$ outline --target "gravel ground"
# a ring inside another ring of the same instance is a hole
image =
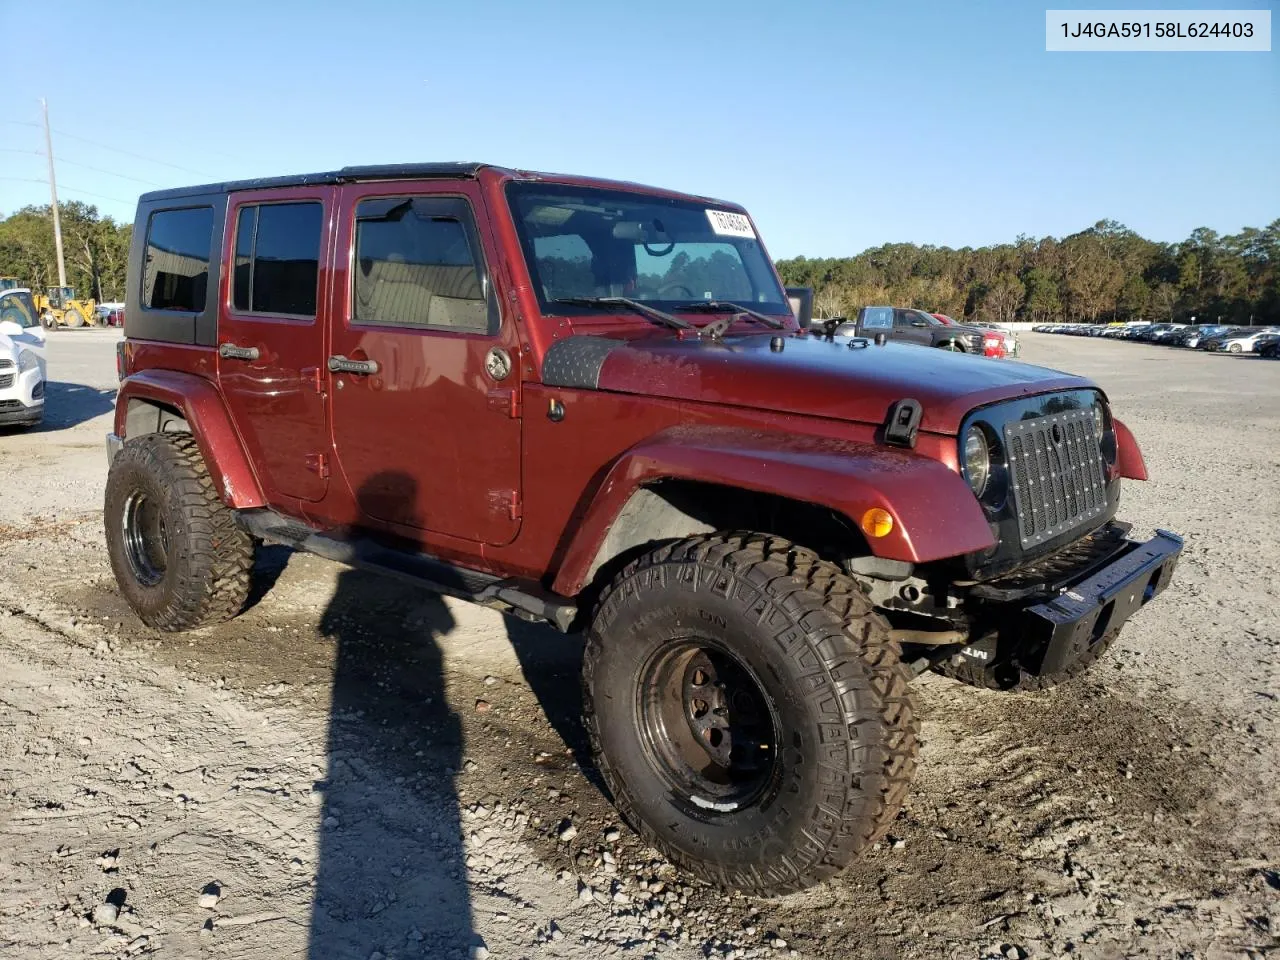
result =
[[[794,897],[759,901],[689,885],[615,820],[586,761],[576,713],[579,643],[546,630],[307,557],[268,550],[260,564],[271,589],[238,621],[192,635],[152,634],[119,600],[107,565],[99,515],[114,382],[113,331],[80,331],[51,336],[48,423],[38,432],[0,434],[0,956],[118,956],[375,958],[816,957],[1232,957],[1280,955],[1280,833],[1276,806],[1280,623],[1274,579],[1280,554],[1280,364],[1129,344],[1024,334],[1026,359],[1096,377],[1144,447],[1152,481],[1127,485],[1122,514],[1142,535],[1161,525],[1189,540],[1172,588],[1127,627],[1113,650],[1086,679],[1043,695],[978,692],[931,675],[920,682],[924,741],[918,782],[889,838],[838,882]]]

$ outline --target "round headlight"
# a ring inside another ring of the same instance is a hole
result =
[[[986,488],[990,475],[990,449],[984,433],[980,427],[971,426],[965,434],[963,449],[963,461],[964,473],[975,496],[981,497]]]

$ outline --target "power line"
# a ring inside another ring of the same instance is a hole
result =
[[[69,164],[107,175],[133,181],[152,186],[161,187],[166,185],[157,182],[119,173],[65,158],[59,158],[57,162],[61,164]],[[0,148],[0,152],[14,153],[44,156],[44,152],[37,150],[25,150],[14,148]]]
[[[96,198],[126,204],[135,204],[137,198],[131,199],[124,199],[63,186],[62,190]],[[0,180],[16,182],[41,184],[47,186],[48,181],[42,179],[0,176]]]
[[[63,136],[82,141],[94,146],[150,163],[166,166],[205,177],[216,177],[216,175],[206,172],[160,160],[110,146],[94,140],[58,129],[54,131]]]
[[[158,164],[162,166],[171,166],[175,170],[180,170],[184,173],[192,173],[200,177],[216,178],[219,174],[214,174],[187,166],[171,163],[167,160],[157,160],[153,157],[124,150],[99,141],[60,129],[54,127],[54,132],[60,137],[69,137],[96,147],[100,150],[109,150],[115,154],[121,154],[148,164]],[[0,120],[0,123],[11,123],[23,127],[40,127],[40,124],[31,122],[31,120]],[[229,154],[222,154],[229,159],[237,159]]]
[[[157,159],[140,154],[114,147],[96,140],[55,128],[53,132],[66,137],[84,142],[96,147],[127,156],[145,162],[164,166],[205,177],[216,179],[217,175],[181,165]],[[0,123],[37,127],[42,125],[33,122],[14,120],[0,120]]]

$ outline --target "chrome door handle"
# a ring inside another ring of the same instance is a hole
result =
[[[221,343],[218,348],[219,357],[226,359],[232,359],[248,361],[255,361],[259,359],[260,353],[258,347],[241,347],[231,343]]]
[[[330,372],[339,373],[348,373],[362,375],[376,374],[380,368],[375,360],[353,360],[341,355],[328,357],[327,367]]]

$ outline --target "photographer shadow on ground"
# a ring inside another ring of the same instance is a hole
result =
[[[316,784],[322,806],[308,953],[310,960],[367,960],[371,955],[469,958],[476,944],[455,781],[463,756],[462,724],[447,702],[441,643],[456,623],[442,597],[374,574],[345,569],[323,616],[321,629],[335,640],[333,687],[328,732],[328,767]],[[413,504],[417,485],[408,476],[385,474],[372,478],[367,489]]]

